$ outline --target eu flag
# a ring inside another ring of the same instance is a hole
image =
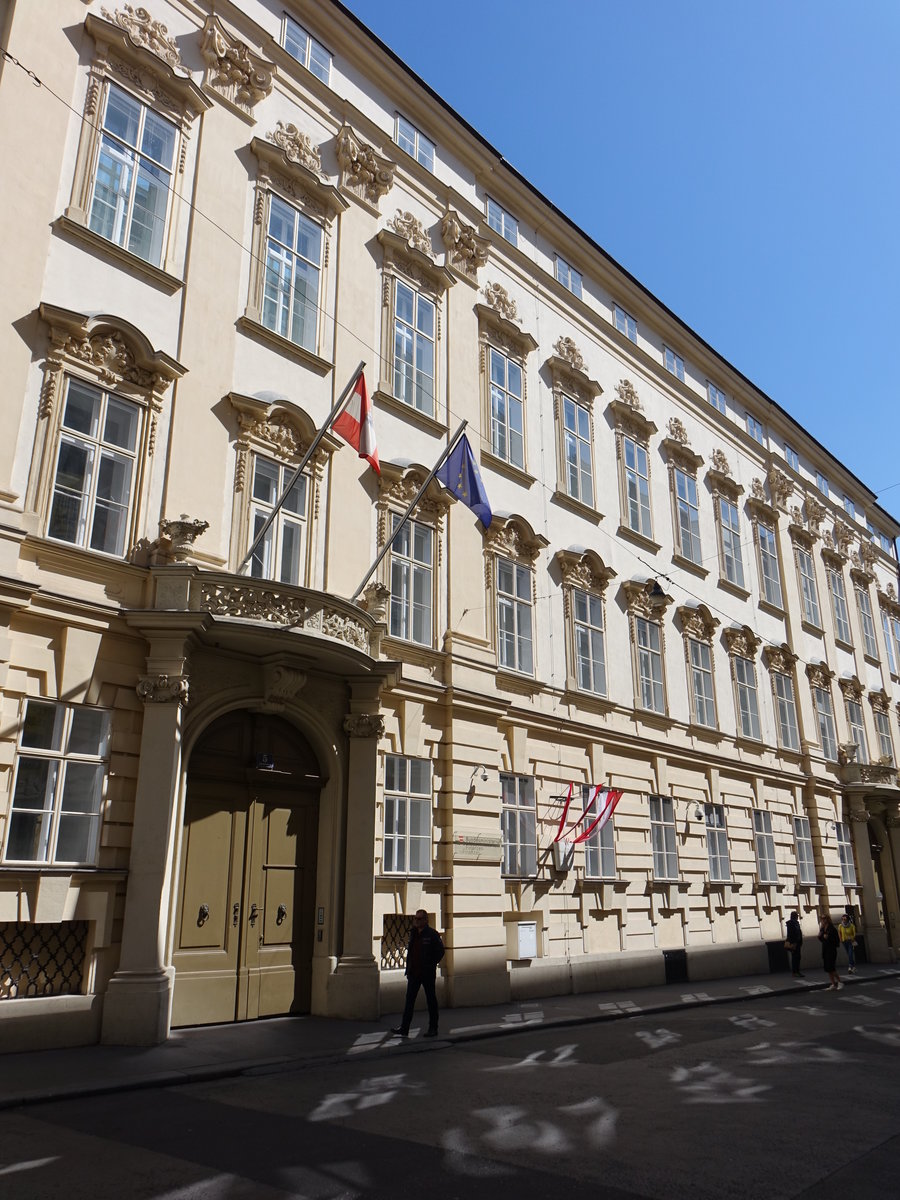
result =
[[[491,524],[492,514],[490,506],[477,464],[465,433],[459,439],[445,462],[437,473],[438,480],[479,517],[486,529]]]

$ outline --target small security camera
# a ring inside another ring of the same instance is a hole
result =
[[[704,814],[700,806],[698,805],[695,810],[694,815],[694,819],[698,821],[704,820],[703,819]]]
[[[481,779],[484,783],[488,781],[488,774],[486,769],[482,767],[481,772]]]

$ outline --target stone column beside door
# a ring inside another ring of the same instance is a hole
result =
[[[862,894],[862,928],[867,956],[870,962],[885,962],[890,960],[887,935],[879,919],[880,910],[877,898],[878,888],[873,864],[868,823],[870,815],[864,804],[855,801],[851,803],[850,823]]]

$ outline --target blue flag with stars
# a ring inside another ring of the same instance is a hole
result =
[[[438,480],[454,494],[459,500],[473,511],[486,528],[490,526],[492,519],[491,509],[477,464],[466,435],[462,434],[445,462],[437,473]]]

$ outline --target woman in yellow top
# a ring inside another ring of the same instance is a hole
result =
[[[856,944],[856,928],[850,915],[845,913],[842,917],[838,928],[838,932],[841,944],[845,947],[848,958],[848,973],[856,973],[854,948]]]

